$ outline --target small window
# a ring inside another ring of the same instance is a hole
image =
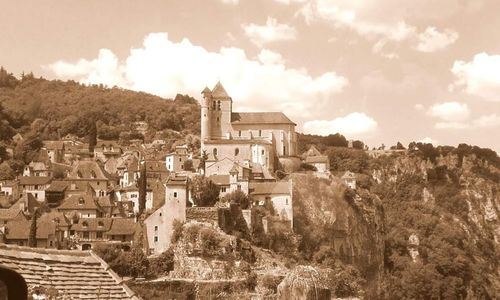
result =
[[[177,198],[177,192],[174,192],[173,195],[174,198]]]
[[[289,200],[290,199],[286,198],[286,205],[289,205]]]
[[[84,198],[82,197],[81,196],[78,200],[78,203],[79,205],[83,205],[85,202]]]
[[[100,239],[103,238],[103,233],[99,231],[100,232],[96,232],[96,238]]]
[[[241,137],[241,130],[238,131],[238,136]]]
[[[88,227],[88,224],[85,220],[82,224],[83,227],[86,228]]]
[[[239,152],[239,148],[236,148],[235,151],[235,156],[238,156]]]
[[[226,188],[224,187],[222,187],[221,190],[221,192],[225,193],[226,192]]]
[[[217,103],[217,106],[218,110],[221,110],[221,103],[220,99]]]
[[[36,184],[34,189],[37,190],[38,190],[39,186],[37,185]]]
[[[262,130],[258,130],[260,131],[258,133],[260,138],[262,135]]]
[[[214,148],[213,151],[213,155],[216,156],[217,156],[217,151],[218,153],[217,148]]]
[[[263,155],[265,154],[265,150],[263,148],[261,151],[262,156]]]
[[[53,245],[53,241],[50,241],[49,244],[50,247],[54,246]]]
[[[159,214],[160,218],[162,215],[161,211]]]
[[[154,226],[154,231],[158,231],[158,226]]]
[[[103,227],[104,225],[105,224],[101,221],[98,222],[98,227]]]
[[[217,118],[217,122],[220,122],[220,118],[218,116]]]
[[[180,162],[182,162],[182,158],[180,156],[179,161]]]
[[[154,238],[154,242],[158,242],[158,236],[155,236]]]

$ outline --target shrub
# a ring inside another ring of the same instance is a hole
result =
[[[306,171],[317,171],[317,168],[315,166],[308,163],[303,163],[305,162],[301,163],[300,168],[301,170]]]
[[[149,260],[150,270],[150,272],[154,275],[158,276],[167,274],[174,269],[174,252],[172,248],[169,248],[169,249],[158,256]]]
[[[237,190],[225,195],[222,199],[223,202],[231,203],[232,202],[237,203],[239,204],[241,209],[248,209],[250,205],[250,201],[249,196],[240,190]]]

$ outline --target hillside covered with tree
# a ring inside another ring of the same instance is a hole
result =
[[[199,132],[199,104],[193,97],[178,95],[173,99],[164,99],[150,94],[115,88],[107,88],[102,85],[96,85],[86,86],[73,81],[48,80],[41,78],[36,78],[31,74],[23,74],[19,79],[1,67],[0,72],[0,105],[4,107],[1,113],[10,116],[7,120],[14,131],[24,135],[34,130],[38,130],[40,139],[56,139],[71,133],[80,137],[86,137],[91,127],[89,123],[96,122],[98,139],[118,139],[121,132],[134,130],[133,123],[139,121],[144,121],[148,123],[150,131],[153,135],[156,131],[171,130],[195,134]],[[2,129],[2,135],[12,134],[12,130],[8,131]],[[1,126],[6,126],[3,117]]]

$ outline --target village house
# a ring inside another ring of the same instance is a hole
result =
[[[113,181],[110,177],[104,170],[102,166],[95,161],[91,160],[80,160],[73,163],[72,169],[67,176],[66,180],[74,182],[80,181],[89,183],[98,196],[105,196],[107,193],[108,187]]]
[[[11,196],[17,199],[18,197],[19,199],[19,181],[17,180],[7,180],[9,181],[4,181],[0,182],[0,194],[5,194],[3,195]]]
[[[62,163],[64,158],[65,146],[63,141],[43,141],[43,145],[41,149],[45,151],[46,151],[47,154],[50,161],[50,162],[55,163]]]
[[[37,201],[41,202],[45,201],[45,190],[49,187],[52,180],[52,177],[32,176],[19,176],[19,182],[21,193],[29,193],[33,195],[37,200]]]
[[[149,254],[153,255],[157,255],[162,253],[168,249],[171,243],[171,238],[173,231],[173,223],[175,219],[183,223],[186,219],[186,207],[189,195],[188,186],[189,179],[184,176],[171,176],[167,181],[165,185],[165,204],[149,215],[144,221],[146,228],[147,241]]]
[[[29,177],[30,176],[52,177],[52,173],[50,168],[50,164],[47,164],[43,162],[37,162],[33,161],[24,167],[23,172],[23,176]]]
[[[321,155],[319,156],[307,156],[305,159],[305,163],[306,163],[315,167],[317,172],[324,173],[329,173],[330,171],[330,165],[328,156]]]
[[[93,218],[102,217],[105,213],[104,209],[99,205],[97,201],[93,196],[87,195],[73,195],[63,200],[61,205],[57,207],[57,211],[67,214],[74,213],[80,218]]]
[[[347,170],[341,178],[342,182],[347,186],[352,189],[356,189],[356,177],[354,173]]]
[[[183,145],[181,146],[176,146],[174,152],[167,154],[166,158],[165,159],[165,164],[168,171],[177,173],[178,172],[184,171],[184,165],[185,163],[189,158],[187,145]]]
[[[293,197],[292,192],[292,180],[287,181],[271,182],[250,182],[250,194],[254,202],[254,205],[264,205],[270,201],[273,205],[276,214],[282,219],[290,222],[290,227],[293,228],[293,208],[292,201]]]
[[[234,161],[242,162],[246,160],[260,165],[269,170],[274,170],[277,163],[276,157],[283,158],[296,155],[297,141],[295,130],[296,124],[281,112],[270,112],[240,113],[232,111],[232,100],[219,81],[212,90],[206,88],[202,91],[203,99],[201,105],[201,153],[207,153],[209,161],[218,161],[227,157]]]
[[[111,158],[117,158],[121,156],[122,152],[121,146],[115,141],[97,141],[97,142],[94,148],[94,155],[95,159],[104,162]]]

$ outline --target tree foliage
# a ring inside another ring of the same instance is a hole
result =
[[[190,186],[191,190],[191,194],[195,205],[207,207],[208,206],[213,206],[219,199],[219,188],[214,182],[207,178],[202,176],[196,176],[192,181]]]

